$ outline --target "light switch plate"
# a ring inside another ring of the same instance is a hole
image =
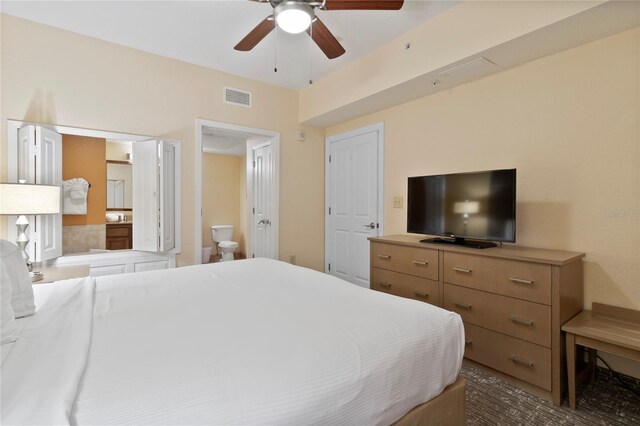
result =
[[[403,208],[403,197],[401,196],[394,196],[393,199],[393,208]]]

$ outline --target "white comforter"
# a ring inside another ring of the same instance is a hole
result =
[[[428,401],[457,379],[464,351],[464,332],[459,315],[430,305],[367,290],[321,273],[271,260],[256,259],[99,278],[90,280],[35,286],[36,292],[47,292],[47,297],[2,362],[2,424],[294,424],[336,424],[370,425],[393,423],[418,404]]]

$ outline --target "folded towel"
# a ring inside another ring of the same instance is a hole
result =
[[[84,178],[75,178],[63,181],[63,214],[80,215],[87,215],[87,193],[89,188],[89,184]]]

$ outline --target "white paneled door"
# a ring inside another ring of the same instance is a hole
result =
[[[273,165],[273,159],[271,142],[257,147],[253,149],[253,164],[254,172],[253,177],[254,181],[253,190],[253,228],[254,232],[253,245],[253,257],[263,257],[276,259],[278,255],[275,250],[275,240],[274,229],[272,225],[272,215],[274,210],[271,204],[272,199]]]
[[[328,204],[327,208],[326,241],[327,272],[363,287],[369,287],[369,237],[379,235],[381,214],[380,202],[381,196],[381,155],[382,149],[381,130],[368,128],[332,137],[327,139],[327,196]]]
[[[133,233],[133,250],[156,252],[165,252],[175,248],[175,189],[176,171],[175,146],[170,142],[159,140],[133,142],[132,184],[134,220]]]
[[[37,125],[29,125],[18,129],[18,179],[30,183],[61,186],[62,182],[62,136],[51,130]],[[31,261],[40,262],[62,256],[62,214],[57,214],[50,215],[28,216],[30,240],[27,250]],[[16,218],[12,218],[9,223],[14,223]]]

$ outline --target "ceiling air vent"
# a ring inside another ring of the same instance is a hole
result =
[[[481,57],[454,67],[444,71],[440,72],[440,76],[445,75],[449,77],[463,80],[467,78],[474,77],[486,73],[488,70],[495,69],[496,65],[492,62],[485,58]]]
[[[229,104],[251,108],[252,104],[252,96],[251,92],[224,86],[223,89],[223,99],[224,103]]]

